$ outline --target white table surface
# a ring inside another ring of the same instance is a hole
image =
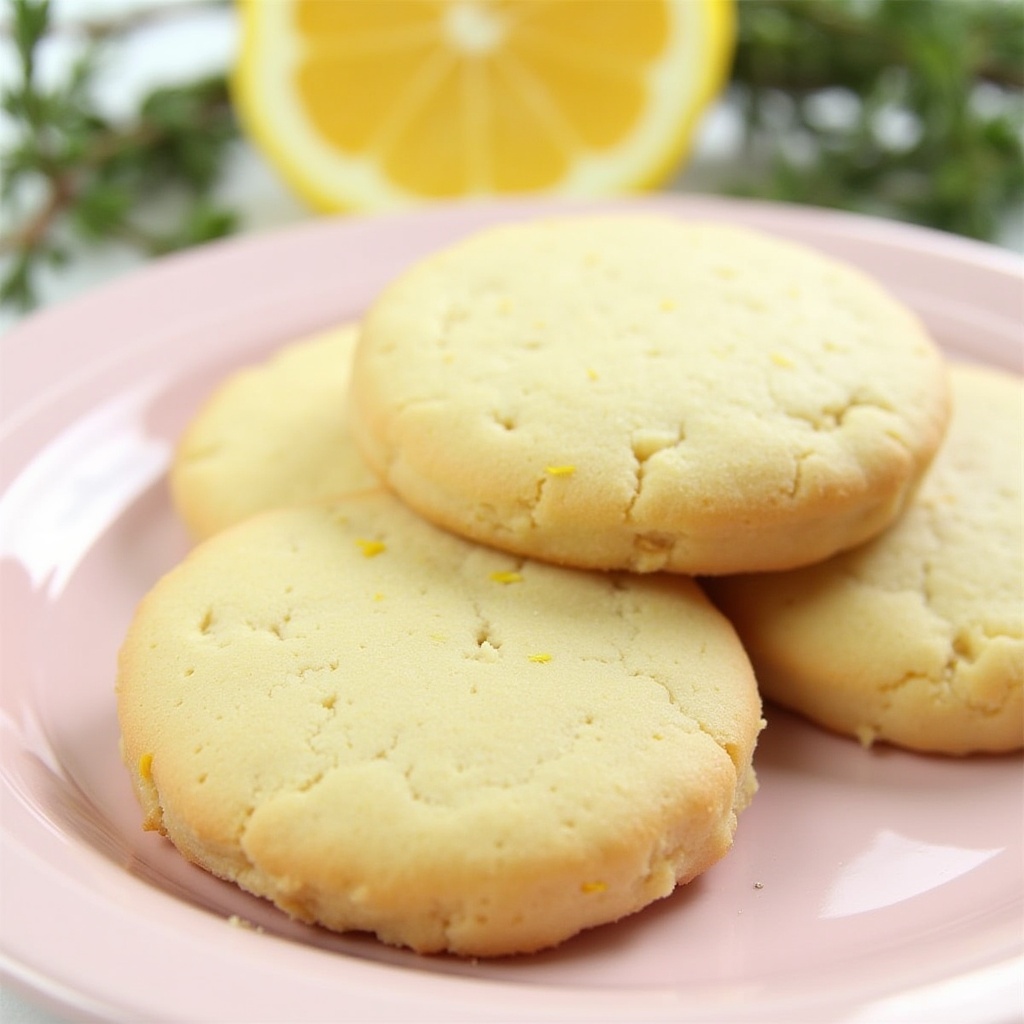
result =
[[[236,48],[236,29],[232,10],[206,11],[198,8],[187,16],[175,18],[135,34],[130,43],[117,51],[103,80],[102,96],[111,110],[131,111],[134,97],[157,82],[191,79],[202,73],[227,67]],[[218,193],[242,214],[244,232],[261,232],[307,219],[314,215],[286,189],[258,153],[243,143],[233,153]],[[46,272],[40,279],[39,297],[43,306],[55,304],[136,269],[146,262],[129,248],[113,247],[72,250],[71,262],[59,271]],[[711,191],[738,148],[740,129],[738,115],[723,102],[714,107],[704,121],[689,163],[667,187],[679,191]],[[8,986],[0,985],[0,1023],[5,1024],[66,1024],[74,1018],[54,1014]],[[112,15],[130,9],[157,5],[162,0],[52,0],[57,19]],[[74,50],[73,36],[56,41],[45,53],[43,75],[60,76]],[[1024,214],[1007,221],[1003,244],[1024,252]],[[15,56],[7,33],[0,40],[0,80],[13,74]],[[20,315],[0,310],[0,334],[18,322]],[[0,123],[0,147],[10,136],[11,126]],[[9,8],[0,17],[9,18]]]

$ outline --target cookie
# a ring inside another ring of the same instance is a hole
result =
[[[911,313],[861,273],[804,247],[740,228],[633,215],[559,219],[493,228],[432,256],[396,280],[369,310],[356,352],[352,380],[352,431],[369,464],[411,507],[446,528],[513,553],[581,567],[710,574],[788,568],[816,561],[873,537],[896,518],[941,441],[948,418],[948,382],[940,353]]]
[[[350,324],[289,345],[263,363],[237,371],[214,392],[188,426],[177,447],[169,476],[173,504],[193,536],[199,540],[264,509],[324,499],[378,484],[356,448],[347,423],[347,390],[357,327]]]
[[[270,900],[293,916],[337,930],[364,930],[419,951],[488,956],[537,950],[638,910],[708,868],[726,853],[756,784],[751,761],[761,723],[760,701],[748,659],[728,622],[689,578],[588,573],[510,557],[437,529],[380,490],[330,504],[269,511],[202,542],[146,596],[136,613],[120,654],[117,692],[123,755],[150,829],[162,830],[189,860]]]
[[[752,657],[764,696],[840,733],[858,737],[865,744],[882,741],[919,751],[953,754],[1010,751],[1024,746],[1024,541],[1022,534],[1022,436],[1024,401],[1021,378],[993,369],[959,364],[953,368],[954,417],[947,440],[905,516],[885,534],[857,550],[841,554],[823,564],[787,573],[714,580],[708,588],[736,625]]]

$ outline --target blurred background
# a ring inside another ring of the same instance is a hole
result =
[[[336,210],[358,213],[499,191],[603,195],[650,189],[738,195],[852,210],[921,224],[1024,251],[1024,4],[1016,0],[492,0],[257,0],[0,0],[2,117],[0,121],[0,329],[28,312],[115,277],[161,254],[234,233],[261,231]],[[497,174],[460,174],[451,153],[485,139],[469,163]],[[402,126],[384,142],[367,134],[404,103]],[[509,83],[533,94],[530,109],[517,110]],[[457,52],[445,66],[433,51],[446,45]],[[562,129],[571,141],[560,149],[552,141]]]

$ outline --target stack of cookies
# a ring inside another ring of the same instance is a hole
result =
[[[187,857],[302,919],[425,951],[487,956],[535,951],[638,910],[725,856],[756,785],[752,764],[764,695],[840,733],[945,754],[1014,750],[1023,744],[1024,637],[1021,626],[1021,380],[982,367],[950,367],[912,314],[861,272],[794,244],[735,227],[622,214],[493,227],[416,265],[378,296],[359,326],[342,326],[229,379],[193,420],[180,445],[170,480],[177,510],[201,543],[143,599],[122,649],[117,687],[124,755],[149,828],[163,831]]]

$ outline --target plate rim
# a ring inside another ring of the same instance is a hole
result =
[[[414,220],[445,226],[454,218],[472,228],[480,217],[493,220],[597,210],[646,209],[724,214],[728,219],[797,223],[804,228],[855,236],[869,242],[972,266],[987,275],[1008,276],[1012,282],[1024,283],[1024,260],[990,245],[924,228],[839,211],[709,196],[661,196],[607,201],[554,202],[534,199],[496,202],[441,204],[426,210],[359,217],[343,216],[317,219],[284,228],[231,238],[158,260],[91,291],[27,317],[0,336],[0,360],[47,337],[66,333],[69,327],[101,314],[128,295],[178,287],[184,281],[209,277],[238,262],[267,260],[281,250],[321,245],[379,230],[380,224],[402,225]],[[116,999],[108,1005],[89,1000],[84,994],[63,986],[55,971],[46,979],[14,954],[8,925],[0,917],[0,977],[35,998],[42,997],[63,1012],[99,1014],[99,1019],[118,1019]],[[1024,974],[1024,958],[1007,955],[972,972],[971,999],[977,1001],[982,987],[996,1000],[989,1008],[1001,1013],[1012,979],[1014,992]],[[5,396],[0,424],[0,453],[12,428],[33,417],[31,401],[15,402],[10,413]],[[967,976],[918,987],[921,999],[931,992],[941,1005],[954,997],[954,990]],[[0,831],[0,850],[6,870],[16,843],[6,827]],[[5,769],[0,778],[4,804],[15,798]],[[871,1020],[872,1002],[858,1003],[856,1019]],[[117,327],[119,340],[131,339],[132,324],[126,320]],[[3,391],[18,390],[17,370],[13,380],[5,368]],[[876,1008],[905,993],[887,993],[874,1000]],[[440,976],[463,989],[470,978]],[[491,989],[504,983],[487,979],[477,982]],[[691,1019],[659,1013],[647,1019]]]

